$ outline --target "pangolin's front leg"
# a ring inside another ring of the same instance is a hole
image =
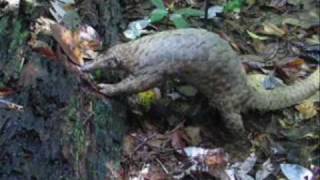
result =
[[[99,84],[99,87],[101,87],[100,93],[101,92],[106,95],[111,96],[121,94],[132,94],[140,92],[151,88],[156,86],[162,80],[162,76],[159,74],[154,73],[155,74],[146,74],[134,75],[136,76],[131,75],[119,82],[115,84]]]

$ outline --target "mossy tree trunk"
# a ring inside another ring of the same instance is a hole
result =
[[[106,164],[111,161],[117,165],[120,158],[122,138],[126,129],[126,111],[125,106],[118,102],[105,102],[84,92],[80,87],[80,81],[76,76],[66,70],[62,65],[43,58],[26,47],[27,38],[23,38],[18,48],[10,43],[0,45],[0,85],[4,87],[19,87],[16,93],[7,99],[24,106],[24,112],[17,112],[0,109],[0,179],[105,179],[109,174]],[[106,44],[110,45],[118,41],[118,28],[121,18],[121,8],[118,0],[96,0],[88,1],[80,2],[80,14],[84,20],[97,29],[104,38]],[[11,33],[13,29],[17,24],[9,21],[5,31],[0,32],[0,42],[12,42],[17,37]],[[28,32],[29,23],[21,20],[21,33]],[[19,50],[23,51],[23,60],[19,55]]]

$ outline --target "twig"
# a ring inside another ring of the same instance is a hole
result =
[[[168,135],[172,134],[173,133],[179,129],[183,127],[186,121],[185,118],[183,121],[176,125],[177,126],[173,128],[173,129],[166,133]]]
[[[150,136],[143,139],[143,143],[142,141],[141,143],[137,145],[132,154],[133,154],[137,151],[144,145],[145,145],[145,143],[152,139],[154,136],[155,138],[156,133],[155,133]]]
[[[160,165],[163,170],[166,174],[169,174],[169,172],[162,162],[157,158],[156,159],[156,160]]]
[[[20,112],[23,111],[23,106],[10,102],[6,100],[0,99],[0,108],[3,108],[11,110],[20,111]]]

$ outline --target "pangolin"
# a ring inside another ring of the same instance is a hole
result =
[[[319,89],[319,68],[306,79],[293,85],[278,88],[271,90],[256,89],[249,85],[246,74],[241,64],[239,56],[230,46],[227,42],[214,33],[201,29],[188,28],[188,29],[170,30],[149,35],[133,41],[116,45],[110,48],[105,52],[100,54],[94,62],[86,64],[82,67],[82,71],[90,71],[98,68],[115,69],[122,69],[128,72],[128,76],[119,82],[114,84],[100,84],[101,92],[109,96],[124,94],[131,94],[146,90],[154,87],[168,78],[177,78],[188,83],[196,88],[209,99],[210,105],[218,110],[220,113],[226,128],[234,132],[240,133],[245,131],[240,113],[249,109],[268,110],[275,110],[291,106],[298,103],[312,95]]]

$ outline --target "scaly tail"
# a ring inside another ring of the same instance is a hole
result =
[[[320,77],[320,71],[319,67],[306,79],[300,82],[294,84],[290,86],[277,88],[273,90],[252,89],[253,95],[252,99],[254,100],[249,104],[250,108],[261,110],[274,110],[283,108],[291,106],[299,103],[311,96],[317,91],[319,91]]]

